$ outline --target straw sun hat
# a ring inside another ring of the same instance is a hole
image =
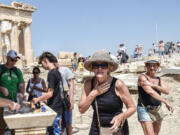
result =
[[[103,51],[98,51],[94,53],[90,59],[85,62],[84,66],[87,70],[92,71],[92,63],[99,61],[106,62],[110,65],[110,69],[112,73],[114,71],[118,68],[118,64],[115,62],[113,60],[107,52]]]
[[[160,62],[157,56],[153,56],[149,57],[147,61],[146,60],[145,65],[148,63],[157,63],[158,65],[159,66],[160,66]]]

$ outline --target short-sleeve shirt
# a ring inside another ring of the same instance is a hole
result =
[[[84,69],[84,63],[83,62],[79,62],[79,64],[78,65],[80,69]]]
[[[61,114],[62,114],[63,110],[62,102],[61,100],[61,96],[60,81],[62,81],[61,76],[58,70],[57,69],[53,69],[49,71],[47,80],[48,82],[48,88],[50,88],[54,89],[53,95],[52,97],[48,99],[47,104],[50,108],[54,110],[58,115]]]
[[[63,82],[64,91],[68,91],[69,89],[68,81],[69,79],[73,79],[74,77],[74,75],[70,69],[66,67],[60,67],[59,72],[61,73]]]
[[[77,63],[78,59],[78,57],[77,56],[73,56],[71,60],[72,62]]]
[[[160,43],[162,44],[159,44],[159,51],[164,51],[165,47],[164,49],[164,43]]]
[[[12,70],[11,69],[7,69],[0,77],[0,86],[8,89],[8,93],[9,92],[8,96],[3,96],[5,95],[0,92],[0,97],[4,98],[9,99],[16,102],[16,96],[19,91],[18,89],[18,85],[22,83],[24,83],[23,75],[22,74],[21,70],[17,68],[17,74]],[[0,73],[2,69],[0,66]]]

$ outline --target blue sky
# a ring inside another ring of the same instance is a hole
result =
[[[148,49],[152,47],[152,43],[156,41],[156,31],[155,27],[157,23],[158,29],[158,39],[166,41],[173,41],[175,42],[180,41],[180,0],[19,0],[19,2],[28,3],[36,7],[37,9],[33,14],[33,21],[31,29],[32,35],[32,45],[35,55],[35,56],[39,56],[43,51],[48,51],[52,52],[56,55],[60,51],[72,51],[80,53],[84,56],[91,55],[97,50],[105,49],[107,51],[111,51],[114,55],[118,48],[120,43],[124,43],[126,46],[128,54],[132,54],[136,45],[140,43],[143,44],[143,50],[145,54]],[[0,3],[6,4],[10,4],[13,0],[0,0]]]

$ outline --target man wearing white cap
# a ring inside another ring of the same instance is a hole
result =
[[[15,67],[16,62],[20,59],[20,58],[14,50],[10,50],[7,54],[7,60],[6,64],[2,65],[0,65],[0,98],[5,98],[11,100],[15,102],[17,102],[16,97],[17,99],[17,95],[20,100],[23,100],[24,96],[24,89],[25,89],[24,85],[24,81],[22,73],[17,67]],[[3,119],[3,108],[0,108],[0,134],[3,134],[4,130],[6,126]]]

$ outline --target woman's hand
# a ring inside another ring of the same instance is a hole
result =
[[[34,84],[33,89],[39,90],[39,88],[35,85]]]
[[[122,112],[121,114],[114,116],[111,122],[109,123],[113,124],[111,128],[110,126],[110,130],[113,132],[116,132],[118,129],[120,125],[124,118],[124,114]]]
[[[167,109],[172,113],[173,113],[174,109],[173,108],[170,104],[166,102],[165,104]]]
[[[33,98],[32,101],[33,104],[37,104],[38,102],[38,98]]]
[[[98,85],[98,82],[96,85],[94,89],[95,91],[96,89],[97,95],[98,96],[106,92],[107,92],[110,87],[110,82],[108,81],[102,84]]]
[[[34,84],[33,89],[43,92],[43,89],[40,88],[35,85]]]

